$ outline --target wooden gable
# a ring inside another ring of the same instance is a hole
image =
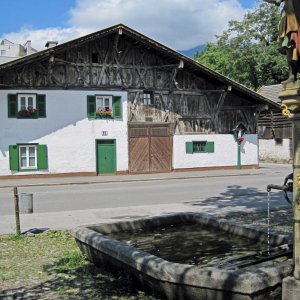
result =
[[[77,39],[0,66],[0,88],[37,89],[63,89],[126,90],[128,94],[128,122],[133,123],[141,122],[172,123],[177,133],[193,132],[206,133],[228,133],[236,122],[242,121],[248,128],[248,133],[255,133],[258,114],[269,105],[274,105],[263,97],[225,77],[202,66],[190,59],[123,25],[117,25],[106,29]],[[148,92],[152,99],[146,102],[145,97]]]

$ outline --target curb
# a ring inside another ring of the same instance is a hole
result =
[[[21,185],[16,184],[12,184],[8,185],[0,186],[0,189],[9,188],[16,187],[14,186],[21,187],[46,186],[54,186],[75,185],[79,185],[100,184],[112,183],[123,182],[141,182],[154,181],[175,180],[184,180],[200,178],[211,178],[226,177],[230,177],[256,175],[261,175],[264,173],[262,172],[258,173],[254,173],[256,174],[249,173],[239,174],[224,174],[216,175],[218,174],[210,175],[188,176],[176,177],[154,178],[144,178],[146,179],[139,178],[135,179],[115,180],[100,181],[76,182],[64,182],[58,183],[60,182],[54,183],[37,183],[19,184]]]

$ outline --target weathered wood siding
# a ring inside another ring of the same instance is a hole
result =
[[[248,133],[256,133],[256,122],[255,113],[259,110],[258,106],[236,94],[228,91],[228,87],[204,76],[197,70],[190,67],[186,67],[182,61],[159,52],[121,32],[116,33],[94,40],[87,41],[81,45],[71,46],[55,52],[46,57],[42,55],[33,62],[25,62],[0,73],[0,86],[6,88],[35,89],[67,89],[124,90],[128,92],[128,122],[143,122],[147,121],[173,123],[177,134],[190,133],[229,133],[238,122],[243,122],[248,129]],[[153,105],[147,105],[143,103],[143,91],[150,91],[153,95]]]
[[[270,112],[266,112],[261,114],[258,120],[258,134],[259,138],[266,139],[291,139],[292,137],[292,125],[291,121],[284,116],[280,110],[271,110]]]

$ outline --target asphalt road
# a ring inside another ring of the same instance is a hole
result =
[[[246,206],[254,205],[253,200],[260,204],[259,205],[266,206],[267,200],[266,186],[270,183],[278,184],[282,184],[284,178],[290,171],[287,166],[281,165],[275,168],[258,170],[252,174],[240,176],[219,176],[203,178],[177,179],[168,179],[145,181],[98,183],[45,186],[37,186],[23,187],[19,188],[19,194],[24,193],[32,193],[34,201],[34,213],[56,212],[108,208],[127,207],[149,205],[183,203],[187,203],[190,205],[208,205],[213,203],[218,200],[225,205],[235,205],[236,201]],[[14,214],[13,197],[12,188],[0,188],[0,216],[10,215]],[[276,193],[272,193],[271,202],[277,205],[281,203],[286,204],[280,191]]]

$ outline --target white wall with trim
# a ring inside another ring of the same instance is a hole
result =
[[[127,93],[122,91],[99,91],[95,90],[89,91],[44,90],[0,90],[0,126],[1,130],[0,141],[0,175],[10,175],[13,173],[9,168],[9,145],[13,145],[19,143],[33,143],[46,144],[48,152],[48,170],[32,171],[29,174],[56,173],[89,172],[96,172],[96,158],[95,141],[98,139],[115,139],[116,143],[117,171],[128,171],[127,108]],[[16,93],[34,93],[46,95],[46,118],[28,119],[8,118],[8,94]],[[121,96],[122,102],[122,118],[118,119],[87,119],[87,95],[108,95]],[[17,172],[20,176],[29,172]],[[104,131],[107,135],[103,135]]]
[[[188,168],[214,167],[231,166],[237,166],[237,144],[232,134],[224,134],[202,135],[188,134],[190,135],[175,135],[173,141],[173,169]],[[241,166],[252,165],[258,165],[258,139],[256,134],[244,134],[244,140],[241,144]],[[214,142],[214,153],[186,153],[186,143],[191,141],[207,141]]]

